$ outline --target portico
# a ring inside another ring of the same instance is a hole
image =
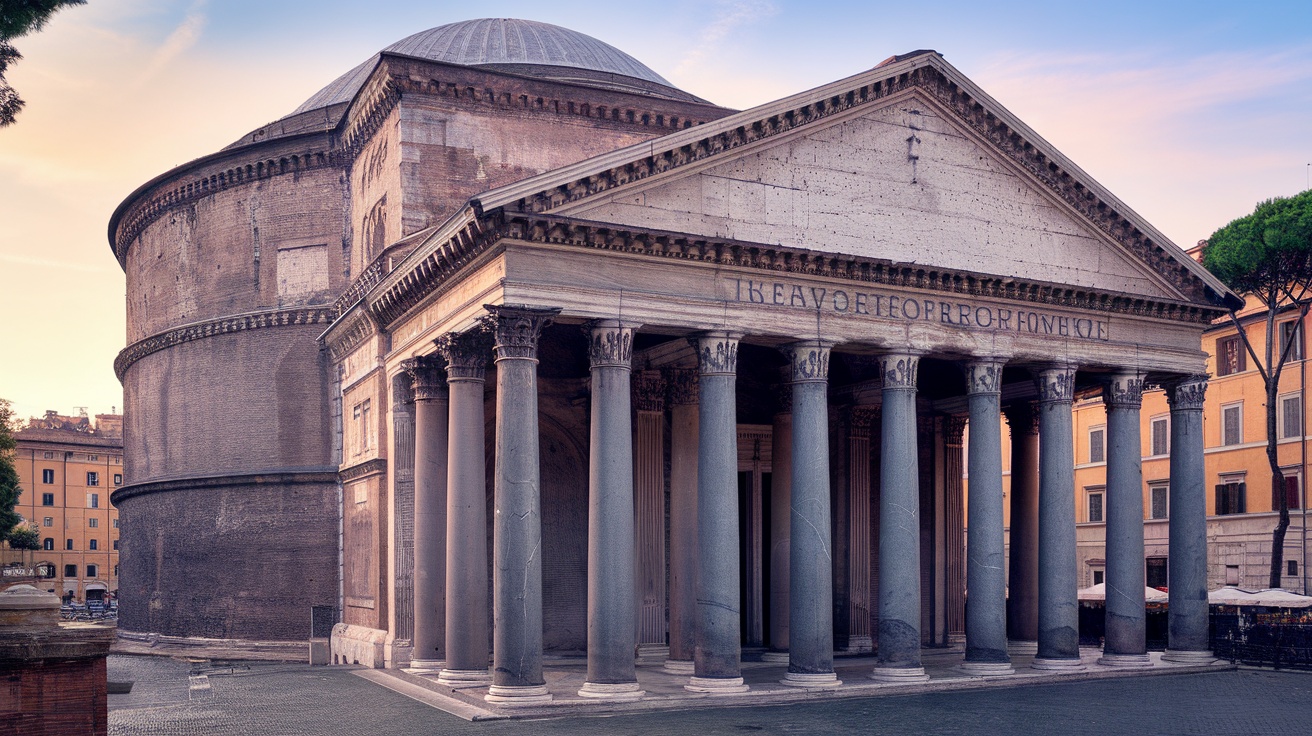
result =
[[[744,657],[788,659],[783,684],[828,691],[852,685],[835,672],[835,654],[875,650],[865,681],[906,684],[928,679],[921,652],[965,641],[959,669],[971,678],[1013,675],[1009,640],[1036,641],[1035,669],[1079,670],[1071,408],[1077,397],[1104,396],[1110,410],[1108,583],[1142,591],[1139,494],[1137,401],[1146,383],[1173,387],[1173,447],[1202,449],[1201,421],[1189,421],[1205,382],[1199,336],[1228,291],[934,54],[898,60],[826,87],[486,193],[424,239],[341,318],[328,336],[346,369],[375,361],[389,377],[416,377],[414,660],[451,683],[485,687],[488,703],[531,706],[551,699],[542,668],[544,651],[585,652],[588,672],[577,694],[596,701],[643,698],[635,652],[669,647],[662,670],[685,678],[690,692],[729,696],[745,692]],[[1143,600],[1110,601],[1104,667],[1145,666]],[[1172,497],[1172,543],[1195,557],[1205,544],[1201,477]],[[1184,599],[1177,616],[1172,583],[1172,651],[1177,657],[1205,657],[1207,621]],[[1013,439],[1010,580],[1004,572],[1003,415]],[[414,366],[444,366],[447,389]],[[441,491],[445,526],[432,516]]]

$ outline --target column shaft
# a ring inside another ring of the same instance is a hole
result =
[[[873,677],[901,681],[925,679],[920,657],[921,635],[921,549],[919,507],[920,501],[916,392],[919,357],[914,355],[894,354],[881,357],[882,399],[880,485],[879,591],[878,658]]]
[[[414,381],[415,403],[414,592],[414,632],[411,669],[436,671],[444,658],[445,603],[444,594],[446,560],[445,547],[447,488],[448,418],[448,395],[442,380],[440,363],[436,358],[426,356],[406,365]]]
[[[591,423],[589,472],[587,679],[578,693],[584,697],[636,699],[641,696],[636,679],[634,648],[636,642],[634,508],[633,479],[633,439],[631,426],[631,359],[633,327],[611,320],[595,322],[590,331],[591,393]]]
[[[1009,406],[1006,415],[1011,435],[1010,508],[1009,543],[1008,636],[1011,640],[1037,643],[1038,636],[1039,481],[1038,470],[1038,432],[1036,407],[1026,402]]]
[[[967,367],[970,439],[968,451],[968,471],[970,483],[968,502],[966,583],[969,603],[967,608],[965,669],[976,674],[1010,674],[1012,670],[1007,649],[1006,620],[1006,581],[1004,573],[1004,530],[1002,480],[1000,396],[1003,364],[996,361],[977,361]]]
[[[491,702],[536,702],[550,699],[542,673],[542,549],[536,348],[541,331],[558,311],[489,305],[496,322],[495,330],[497,375],[495,469],[493,683],[486,698]]]
[[[699,387],[697,371],[677,369],[669,373],[671,393],[670,512],[670,590],[669,636],[670,654],[664,669],[675,674],[693,674],[693,661],[695,648],[696,590],[698,556],[698,501]]]
[[[1105,634],[1103,665],[1147,666],[1144,553],[1143,508],[1140,414],[1143,376],[1137,372],[1116,375],[1104,390],[1104,401],[1107,407],[1107,488]]]
[[[1169,385],[1167,394],[1171,410],[1168,573],[1169,579],[1168,650],[1162,657],[1172,661],[1210,661],[1209,618],[1207,579],[1206,492],[1203,451],[1203,404],[1207,385],[1205,376],[1193,376]]]
[[[738,496],[737,481],[736,393],[737,336],[725,332],[700,335],[693,341],[698,353],[700,380],[698,468],[698,567],[694,664],[694,676],[687,687],[693,691],[740,692],[745,690],[740,673],[741,645]]]
[[[792,386],[792,421],[790,531],[789,664],[784,684],[806,687],[836,687],[839,683],[833,670],[833,559],[831,539],[828,399],[827,382],[830,347],[827,343],[810,341],[789,346],[784,352],[790,359]]]
[[[1038,385],[1040,395],[1039,408],[1040,477],[1039,492],[1038,652],[1034,664],[1035,668],[1079,668],[1078,621],[1072,419],[1072,409],[1075,368],[1064,368],[1040,370]]]
[[[446,666],[439,676],[439,682],[450,685],[488,681],[488,622],[485,442],[484,413],[485,368],[491,348],[491,340],[487,325],[483,324],[468,332],[449,334],[438,340],[438,347],[447,360],[450,401],[450,437],[447,467],[448,473],[447,541]]]
[[[635,593],[639,652],[638,663],[662,663],[668,656],[667,633],[666,558],[665,409],[666,383],[660,371],[642,371],[634,377],[634,401],[636,412],[634,447],[635,541],[637,548],[638,569]]]
[[[770,661],[786,661],[785,654],[789,647],[790,563],[791,522],[790,517],[793,440],[793,423],[791,409],[791,387],[784,387],[783,409],[774,416],[772,430],[772,482],[770,500],[771,523],[770,536],[770,606],[769,651],[764,656]]]

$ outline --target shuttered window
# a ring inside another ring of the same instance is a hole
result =
[[[1218,484],[1215,488],[1215,515],[1237,514],[1246,512],[1246,484],[1242,482]]]
[[[1150,487],[1150,519],[1163,519],[1167,518],[1168,512],[1168,486],[1164,485],[1155,485]]]
[[[1302,436],[1302,422],[1301,399],[1297,394],[1281,397],[1280,402],[1280,422],[1279,435],[1281,439],[1294,438]]]
[[[1239,337],[1234,335],[1233,337],[1222,338],[1217,341],[1217,376],[1223,376],[1246,371],[1246,353]]]
[[[1089,463],[1100,463],[1105,462],[1105,427],[1096,427],[1089,430]]]
[[[1235,445],[1242,444],[1243,440],[1242,403],[1237,403],[1222,407],[1222,445]]]
[[[1169,454],[1169,423],[1166,417],[1151,419],[1150,432],[1150,454],[1153,456],[1163,456]]]
[[[1288,509],[1295,510],[1300,509],[1300,478],[1297,474],[1283,477],[1284,482],[1282,487],[1286,500]],[[1280,500],[1278,495],[1273,490],[1272,505],[1272,510],[1280,510]]]

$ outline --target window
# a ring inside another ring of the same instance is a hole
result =
[[[1088,501],[1087,505],[1088,511],[1087,522],[1102,522],[1104,519],[1104,494],[1102,489],[1092,490],[1088,492]]]
[[[65,550],[74,550],[74,540],[70,538],[66,539],[66,543]]]
[[[1297,361],[1303,359],[1303,346],[1302,331],[1298,320],[1288,320],[1280,324],[1281,344],[1282,350],[1288,347],[1287,361]]]
[[[115,486],[121,486],[123,482],[123,478],[122,474],[114,474],[113,480]]]
[[[77,578],[77,564],[66,564],[64,567],[64,577],[69,578],[67,577]]]
[[[371,400],[367,399],[354,406],[352,414],[354,422],[355,442],[354,452],[358,455],[369,451],[373,445],[371,422],[372,423]]]
[[[98,539],[90,539],[89,542],[89,550],[94,551],[98,550]]]
[[[43,549],[47,551],[54,551],[54,538],[45,538],[43,541]]]
[[[1089,429],[1089,463],[1100,463],[1105,462],[1105,426],[1096,426]]]
[[[94,517],[87,519],[89,528],[98,528],[98,519]]]
[[[115,518],[112,523],[113,528],[118,529],[119,527],[119,519]]]
[[[1239,336],[1217,339],[1217,376],[1223,376],[1246,371],[1246,352]]]
[[[97,462],[99,458],[98,455],[93,454],[89,454],[88,457],[88,461],[95,462]]]
[[[43,527],[53,527],[53,517],[43,517]]]
[[[55,481],[55,475],[53,469],[42,469],[42,484],[53,484]]]
[[[1300,476],[1296,473],[1284,476],[1283,481],[1283,489],[1288,509],[1296,510],[1301,508],[1300,503]],[[1272,510],[1280,510],[1280,499],[1276,492],[1273,491],[1272,504]]]
[[[1151,418],[1150,426],[1150,456],[1164,456],[1169,454],[1169,419],[1165,416]]]
[[[1168,585],[1168,558],[1164,557],[1150,557],[1146,559],[1145,580],[1146,587],[1155,588],[1166,588]]]
[[[1239,565],[1226,565],[1225,575],[1226,575],[1225,585],[1236,586],[1240,584],[1240,580]]]
[[[99,477],[98,472],[92,471],[88,471],[86,474],[86,485],[92,487],[99,485]]]
[[[1222,422],[1222,432],[1221,445],[1228,446],[1242,444],[1243,438],[1242,402],[1221,406]]]
[[[1246,512],[1246,484],[1241,480],[1230,479],[1227,483],[1223,478],[1223,483],[1216,485],[1215,510],[1216,515],[1237,514]]]
[[[1101,570],[1093,570],[1092,575],[1093,585],[1098,585],[1103,583],[1105,578],[1105,571]]]
[[[44,451],[43,454],[43,459],[51,460],[55,458],[55,453],[52,451]]]
[[[112,549],[117,552],[120,548],[120,540],[116,539],[112,541]]]
[[[54,493],[42,493],[42,506],[54,506]]]
[[[89,493],[87,496],[87,508],[99,508],[99,493]]]
[[[86,567],[86,576],[89,578],[93,578],[97,577],[98,573],[98,566],[94,564],[88,564]]]
[[[119,575],[119,565],[115,564],[113,568],[113,573],[114,577],[118,577]]]
[[[1168,517],[1168,508],[1169,486],[1165,484],[1154,484],[1150,486],[1150,519],[1164,519]]]
[[[1287,567],[1286,574],[1287,576],[1296,577],[1298,574],[1298,560],[1287,560]]]
[[[1283,396],[1278,399],[1279,411],[1278,420],[1279,426],[1277,435],[1281,439],[1296,438],[1302,435],[1302,408],[1300,396],[1296,394]]]

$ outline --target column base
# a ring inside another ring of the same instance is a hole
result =
[[[693,675],[695,671],[695,666],[693,660],[675,660],[671,659],[665,661],[663,668],[665,672],[678,675]]]
[[[445,666],[445,662],[441,660],[412,659],[404,671],[414,674],[425,675],[436,674],[442,670]]]
[[[1008,662],[971,662],[967,661],[960,664],[960,669],[967,674],[976,677],[995,677],[1011,675],[1015,674],[1015,668]]]
[[[536,705],[552,701],[552,696],[544,685],[532,686],[505,686],[491,685],[488,693],[484,699],[490,703],[507,706]]]
[[[1060,659],[1035,657],[1031,665],[1032,669],[1055,672],[1077,672],[1084,671],[1085,667],[1079,658],[1062,658]]]
[[[437,683],[453,687],[488,684],[492,679],[488,669],[473,670],[443,669],[438,674]]]
[[[586,682],[578,692],[578,696],[586,698],[619,701],[632,701],[639,700],[645,695],[645,691],[641,690],[636,682],[622,683],[598,683]]]
[[[821,690],[836,689],[843,683],[837,679],[836,673],[798,673],[788,672],[780,682],[785,685],[806,689]]]
[[[747,692],[749,688],[744,682],[743,677],[727,678],[710,678],[693,676],[688,684],[684,686],[687,691],[716,695],[723,695]]]
[[[761,661],[767,663],[779,663],[788,664],[790,655],[787,650],[777,651],[779,650],[771,650],[763,653],[761,657]]]
[[[1145,668],[1152,667],[1153,664],[1148,654],[1135,654],[1131,655],[1119,654],[1112,654],[1104,653],[1097,661],[1098,665],[1107,667],[1124,668]]]
[[[1201,651],[1179,650],[1166,649],[1161,658],[1163,661],[1181,664],[1193,664],[1197,665],[1206,664],[1210,664],[1217,661],[1213,653],[1206,650]]]
[[[1010,656],[1032,656],[1037,655],[1038,647],[1037,641],[1033,640],[1008,640],[1007,650]]]
[[[876,666],[869,677],[874,680],[887,683],[909,683],[924,682],[930,680],[923,667],[896,667]]]

